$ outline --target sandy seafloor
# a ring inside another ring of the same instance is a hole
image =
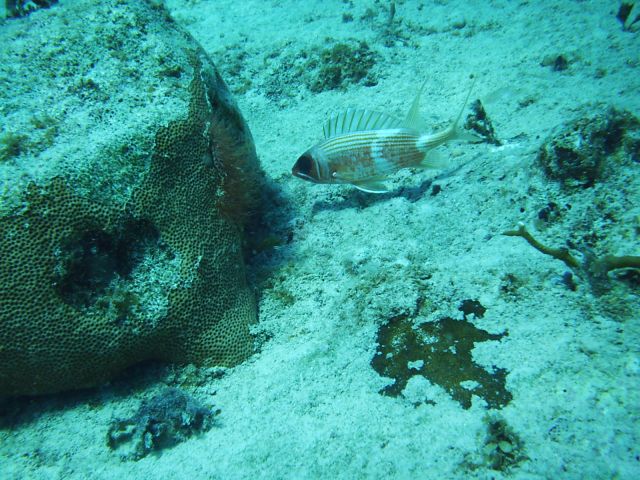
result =
[[[543,241],[555,247],[599,231],[599,248],[616,255],[640,253],[640,163],[609,169],[593,188],[569,190],[546,177],[536,159],[540,145],[556,126],[598,110],[597,102],[640,114],[640,33],[624,31],[615,16],[619,4],[609,1],[480,2],[396,1],[395,32],[388,33],[388,1],[352,1],[172,0],[167,3],[175,19],[192,33],[222,70],[253,133],[263,169],[280,193],[278,209],[269,214],[279,236],[291,238],[254,259],[253,278],[259,291],[260,323],[256,330],[263,342],[258,353],[220,378],[208,377],[199,385],[185,387],[196,397],[221,409],[214,428],[202,435],[136,462],[122,460],[106,447],[105,436],[111,418],[134,414],[141,398],[165,384],[179,385],[180,370],[157,368],[129,388],[126,379],[88,392],[32,400],[14,427],[0,431],[0,479],[81,478],[237,479],[376,478],[437,479],[459,478],[586,479],[640,479],[640,302],[637,283],[612,277],[607,291],[596,293],[579,277],[574,291],[562,280],[566,265],[533,249],[522,239],[499,235],[522,221]],[[421,108],[426,123],[440,129],[458,112],[470,84],[469,74],[478,76],[472,99],[481,99],[503,145],[457,143],[443,149],[452,166],[444,171],[404,170],[388,182],[393,193],[377,196],[339,185],[313,185],[290,176],[294,159],[321,138],[323,121],[332,113],[349,106],[383,110],[402,117],[423,80],[428,81]],[[477,342],[472,359],[489,372],[504,368],[511,399],[503,408],[491,408],[476,395],[466,409],[441,387],[416,374],[399,397],[385,396],[378,392],[392,381],[372,369],[378,329],[392,318],[411,317],[417,324],[451,317],[462,321],[461,302],[468,299],[480,302],[487,312],[466,318],[478,328],[497,334],[509,331],[498,341]],[[376,85],[351,84],[342,89],[315,93],[290,78],[275,95],[269,87],[281,63],[303,49],[323,44],[324,38],[364,40],[376,53]],[[507,424],[516,462],[502,469],[492,468],[491,455],[496,449],[487,433],[490,421]],[[558,221],[540,227],[537,214],[550,202],[565,206]],[[542,63],[561,54],[568,60],[568,68],[559,72]],[[431,181],[442,189],[434,196]]]

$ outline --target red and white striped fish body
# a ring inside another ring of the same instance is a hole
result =
[[[443,162],[439,155],[431,150],[450,140],[467,136],[456,129],[463,110],[448,128],[438,133],[430,134],[421,133],[421,122],[419,118],[419,92],[406,118],[401,120],[381,112],[351,109],[330,118],[324,125],[324,140],[308,150],[298,158],[292,169],[292,175],[314,183],[335,184],[351,184],[364,191],[375,193],[387,192],[387,188],[379,182],[401,169],[410,167],[433,168],[442,168]]]
[[[347,183],[357,185],[378,181],[389,176],[403,168],[418,166],[424,161],[426,152],[418,149],[417,145],[420,135],[416,130],[402,128],[369,130],[346,133],[330,138],[313,147],[309,152],[318,165],[318,180],[322,183]]]

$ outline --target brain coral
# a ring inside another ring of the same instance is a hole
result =
[[[0,395],[39,394],[92,386],[110,378],[125,367],[147,359],[232,366],[246,359],[254,346],[248,327],[258,318],[253,294],[246,282],[243,259],[243,236],[261,191],[262,178],[251,135],[213,64],[190,36],[178,29],[163,9],[151,2],[82,0],[44,11],[24,29],[16,23],[3,31],[5,44],[27,35],[15,48],[14,71],[2,70],[1,75],[23,75],[25,79],[0,93],[10,125],[21,131],[32,131],[25,148],[0,164],[0,259]],[[43,145],[33,119],[55,131]]]

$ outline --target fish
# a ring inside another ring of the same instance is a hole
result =
[[[456,140],[473,140],[478,141],[478,137],[459,128],[459,122],[473,89],[474,79],[459,114],[447,128],[435,133],[425,133],[423,123],[419,113],[420,98],[428,81],[425,81],[414,99],[406,117],[401,119],[379,111],[350,108],[329,118],[323,126],[324,140],[304,152],[297,160],[292,168],[292,176],[317,184],[349,184],[364,192],[373,193],[384,193],[390,191],[383,181],[401,169],[410,168],[429,169],[446,167],[449,163],[435,148],[449,141]]]

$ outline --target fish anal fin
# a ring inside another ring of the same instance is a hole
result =
[[[440,169],[447,168],[450,164],[450,160],[441,152],[437,150],[429,150],[425,155],[424,159],[420,163],[417,167],[424,169]]]

